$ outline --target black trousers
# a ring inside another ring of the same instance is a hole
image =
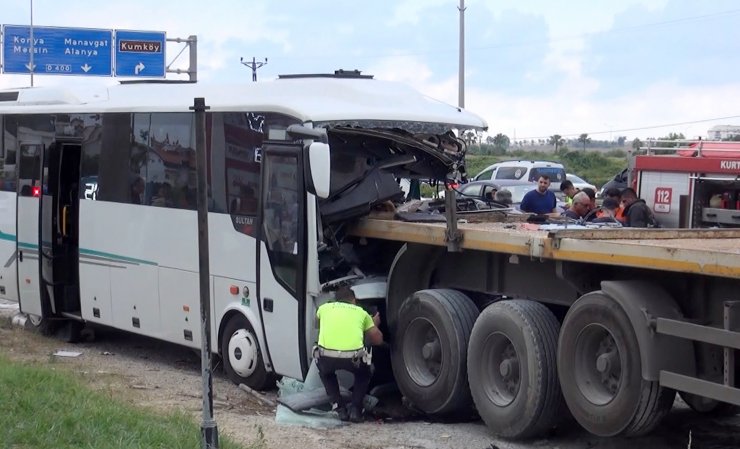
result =
[[[336,370],[345,370],[354,374],[354,382],[352,390],[352,405],[358,409],[362,410],[363,399],[367,392],[371,377],[371,366],[360,360],[355,361],[349,358],[335,358],[322,356],[317,359],[317,364],[320,377],[327,394],[333,403],[337,403],[340,407],[346,405],[341,396],[338,381],[336,374]]]

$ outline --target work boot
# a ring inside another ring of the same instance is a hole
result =
[[[362,409],[354,406],[350,406],[349,415],[349,420],[354,423],[359,423],[363,421]]]
[[[337,413],[340,420],[345,422],[350,420],[350,414],[347,407],[343,405],[335,404],[333,404],[333,408]]]

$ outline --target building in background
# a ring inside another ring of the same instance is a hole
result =
[[[740,136],[740,126],[732,125],[718,125],[713,127],[708,130],[708,140],[720,140],[729,139],[735,136]]]

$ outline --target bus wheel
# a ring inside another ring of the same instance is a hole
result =
[[[229,379],[236,384],[244,384],[255,390],[264,390],[274,385],[275,379],[273,375],[266,370],[261,350],[259,346],[258,340],[252,327],[243,315],[238,314],[229,319],[222,335],[221,348],[224,369]]]
[[[572,305],[563,322],[559,341],[557,363],[560,382],[566,403],[576,420],[589,432],[601,436],[627,435],[634,436],[650,432],[669,411],[675,398],[675,391],[661,387],[657,381],[643,380],[641,373],[640,347],[628,316],[615,301],[599,291],[586,294]]]
[[[47,318],[43,318],[37,315],[27,314],[28,320],[26,325],[26,329],[34,330],[42,335],[47,336],[52,336],[56,332],[56,328],[55,323]]]
[[[467,363],[470,387],[477,410],[489,429],[499,435],[510,438],[527,438],[537,436],[555,426],[562,403],[556,368],[556,350],[559,327],[558,321],[548,308],[537,302],[525,300],[506,300],[497,302],[484,309],[473,328],[470,340]]]
[[[400,307],[391,355],[393,372],[400,391],[413,406],[430,415],[450,416],[457,412],[473,410],[467,381],[466,358],[469,335],[479,312],[472,300],[458,291],[442,289],[417,291],[406,299]]]

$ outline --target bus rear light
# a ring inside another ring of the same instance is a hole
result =
[[[32,189],[32,196],[35,197],[40,197],[41,190],[39,186],[33,186]]]
[[[230,293],[233,295],[238,295],[239,291],[239,290],[238,286],[234,285],[231,285],[230,288]]]

